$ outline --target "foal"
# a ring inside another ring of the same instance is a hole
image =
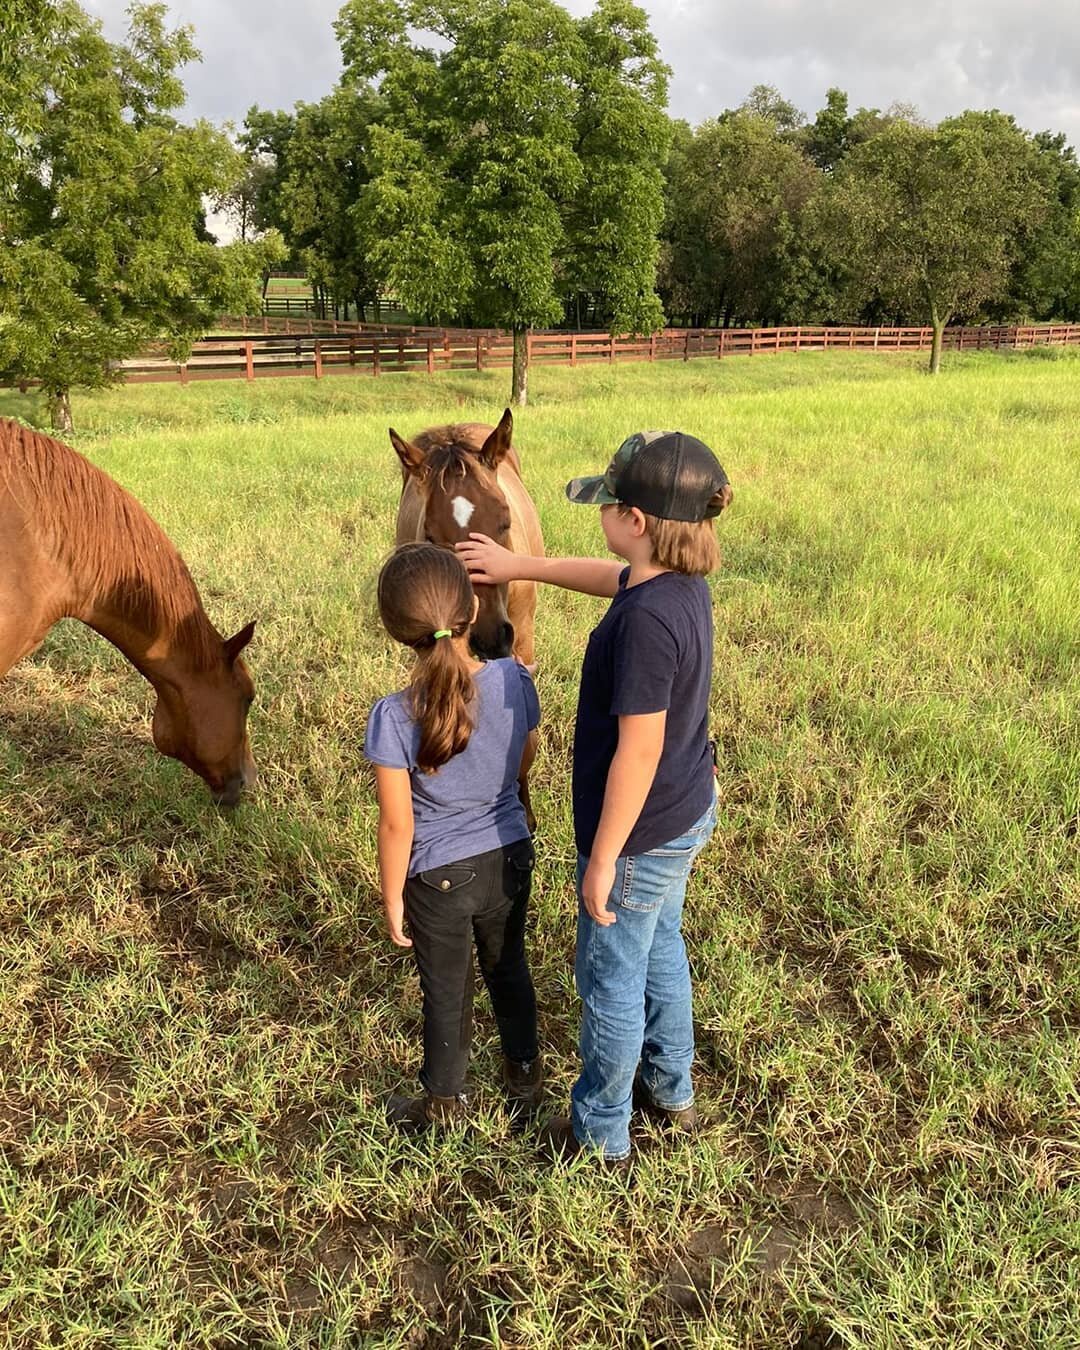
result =
[[[428,428],[407,442],[392,429],[388,432],[403,469],[403,488],[397,516],[396,543],[426,541],[450,548],[473,532],[482,532],[516,552],[542,556],[544,547],[538,514],[521,478],[520,460],[511,445],[513,417],[507,408],[497,427],[472,423]],[[534,662],[535,582],[514,581],[508,586],[477,585],[479,612],[472,630],[472,647],[480,658],[499,659],[512,654],[528,665]]]

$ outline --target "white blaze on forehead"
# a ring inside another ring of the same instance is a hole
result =
[[[455,521],[462,530],[466,529],[475,509],[474,503],[464,496],[458,496],[452,499],[452,510]]]

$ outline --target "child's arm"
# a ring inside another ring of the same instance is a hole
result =
[[[516,554],[498,544],[486,535],[475,533],[455,546],[473,581],[483,584],[500,584],[515,580],[545,582],[587,594],[611,598],[617,593],[619,577],[625,567],[624,563],[592,558],[574,558],[564,559]]]
[[[653,713],[619,716],[618,744],[608,772],[601,815],[582,884],[582,900],[590,916],[603,927],[616,922],[616,916],[607,907],[615,876],[617,859],[640,814],[652,785],[663,749],[667,714],[666,710]]]
[[[414,826],[409,770],[375,765],[375,772],[379,812],[378,835],[378,853],[381,889],[390,940],[397,946],[412,947],[412,942],[404,933],[404,889],[413,840]]]
[[[524,746],[520,763],[518,779],[519,787],[519,796],[525,811],[527,823],[530,833],[534,833],[536,828],[536,818],[532,809],[528,785],[528,776],[535,756],[538,739],[538,733],[535,728],[528,732]]]

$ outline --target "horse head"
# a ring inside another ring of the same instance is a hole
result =
[[[248,739],[246,722],[255,693],[251,677],[239,654],[251,639],[255,624],[251,622],[229,639],[223,640],[207,668],[173,675],[155,682],[158,698],[153,717],[153,741],[162,754],[178,759],[206,782],[214,800],[219,806],[230,807],[237,805],[244,789],[255,781],[256,769]]]
[[[391,428],[388,434],[404,470],[407,483],[411,479],[420,495],[421,508],[416,537],[449,549],[475,532],[482,533],[506,547],[510,547],[511,509],[498,481],[498,469],[510,450],[513,422],[508,408],[497,426],[478,446],[435,432],[422,433],[414,444],[404,440]],[[508,586],[477,586],[479,611],[471,633],[471,646],[480,659],[496,659],[511,656],[515,632],[507,614]],[[451,433],[465,428],[446,428]]]

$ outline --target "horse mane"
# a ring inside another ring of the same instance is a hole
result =
[[[221,638],[208,619],[190,572],[170,539],[133,496],[82,455],[62,443],[12,420],[0,418],[0,479],[36,520],[39,541],[94,595],[109,604],[122,617],[150,634],[170,629],[181,634],[183,642],[197,669],[210,670],[221,657]]]
[[[424,466],[426,478],[437,482],[440,489],[447,492],[447,478],[464,478],[479,465],[479,455],[490,428],[476,424],[457,424],[430,428],[415,437],[414,443],[425,455]]]

